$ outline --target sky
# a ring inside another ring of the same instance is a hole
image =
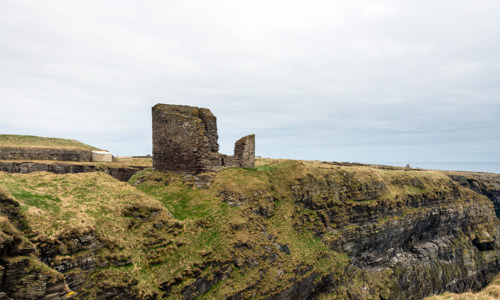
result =
[[[311,0],[280,0],[144,1],[1,0],[0,5],[0,133],[33,135],[75,139],[109,151],[118,156],[152,154],[151,107],[157,103],[190,105],[208,108],[217,116],[221,153],[232,154],[235,141],[247,134],[256,133],[256,153],[264,157],[385,164],[500,172],[500,1],[470,0],[369,0],[365,1]]]

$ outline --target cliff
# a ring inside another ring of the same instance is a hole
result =
[[[85,150],[69,149],[62,149],[40,148],[21,148],[17,147],[15,148],[0,148],[0,160],[46,160],[67,161],[88,162],[92,161],[92,151]]]
[[[0,149],[7,148],[35,149],[41,150],[42,149],[53,149],[76,150],[98,151],[103,150],[83,143],[75,140],[69,139],[55,138],[34,136],[24,135],[20,135],[0,134]]]
[[[121,181],[127,181],[137,172],[146,168],[145,166],[138,166],[122,164],[108,163],[87,163],[83,162],[77,163],[72,162],[50,161],[45,161],[29,160],[27,161],[5,160],[0,162],[0,171],[2,172],[26,174],[36,172],[49,172],[57,174],[83,173],[90,172],[103,172]]]
[[[44,289],[27,288],[26,294],[37,290],[37,297],[51,299],[77,296],[83,298],[153,299],[157,298],[190,299],[200,296],[211,299],[325,299],[418,299],[445,291],[460,292],[479,289],[487,285],[498,272],[500,221],[496,218],[491,200],[453,180],[445,172],[379,168],[375,166],[339,165],[329,163],[260,159],[255,169],[230,168],[219,172],[194,175],[154,172],[149,169],[137,173],[128,184],[118,181],[103,173],[92,173],[59,175],[47,173],[16,174],[0,173],[0,182],[4,190],[1,209],[4,241],[18,240],[17,244],[3,241],[0,249],[32,249],[0,252],[1,277],[0,297],[18,297],[10,286],[22,286],[24,278],[41,278],[32,268],[21,268],[24,273],[12,277],[12,261],[25,256],[42,270],[51,271],[46,280],[36,279]]]
[[[5,190],[0,187],[0,283],[0,299],[36,299],[40,297],[59,299],[66,296],[69,292],[63,275],[47,266],[37,258],[36,247],[20,230],[27,229],[26,221],[20,212],[19,203],[13,200]]]
[[[446,172],[447,175],[454,180],[464,187],[471,189],[478,193],[486,196],[493,202],[495,211],[496,211],[498,217],[500,217],[500,174],[490,173],[459,172]]]

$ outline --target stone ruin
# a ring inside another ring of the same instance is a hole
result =
[[[219,148],[216,118],[209,109],[180,105],[157,104],[152,109],[153,137],[153,168],[158,171],[172,171],[198,174],[203,172],[218,171],[230,167],[255,168],[255,135],[247,135],[236,142],[233,157],[219,153]]]

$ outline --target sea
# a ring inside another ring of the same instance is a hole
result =
[[[500,162],[437,162],[385,162],[387,163],[382,163],[383,165],[398,166],[404,167],[408,165],[413,168],[428,169],[436,170],[455,171],[485,172],[490,173],[495,173],[500,174]]]

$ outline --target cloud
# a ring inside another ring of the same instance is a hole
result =
[[[257,151],[264,156],[330,160],[387,161],[392,159],[449,160],[451,152],[456,160],[498,160],[500,122],[499,118],[500,22],[496,15],[500,5],[495,1],[407,1],[382,0],[374,1],[229,1],[225,0],[168,2],[154,1],[86,1],[82,3],[56,0],[26,1],[3,1],[0,5],[0,128],[8,133],[34,134],[75,138],[121,154],[146,154],[151,152],[151,131],[150,108],[157,102],[193,105],[211,108],[218,118],[222,152],[231,152],[235,140],[248,133],[257,133]]]

